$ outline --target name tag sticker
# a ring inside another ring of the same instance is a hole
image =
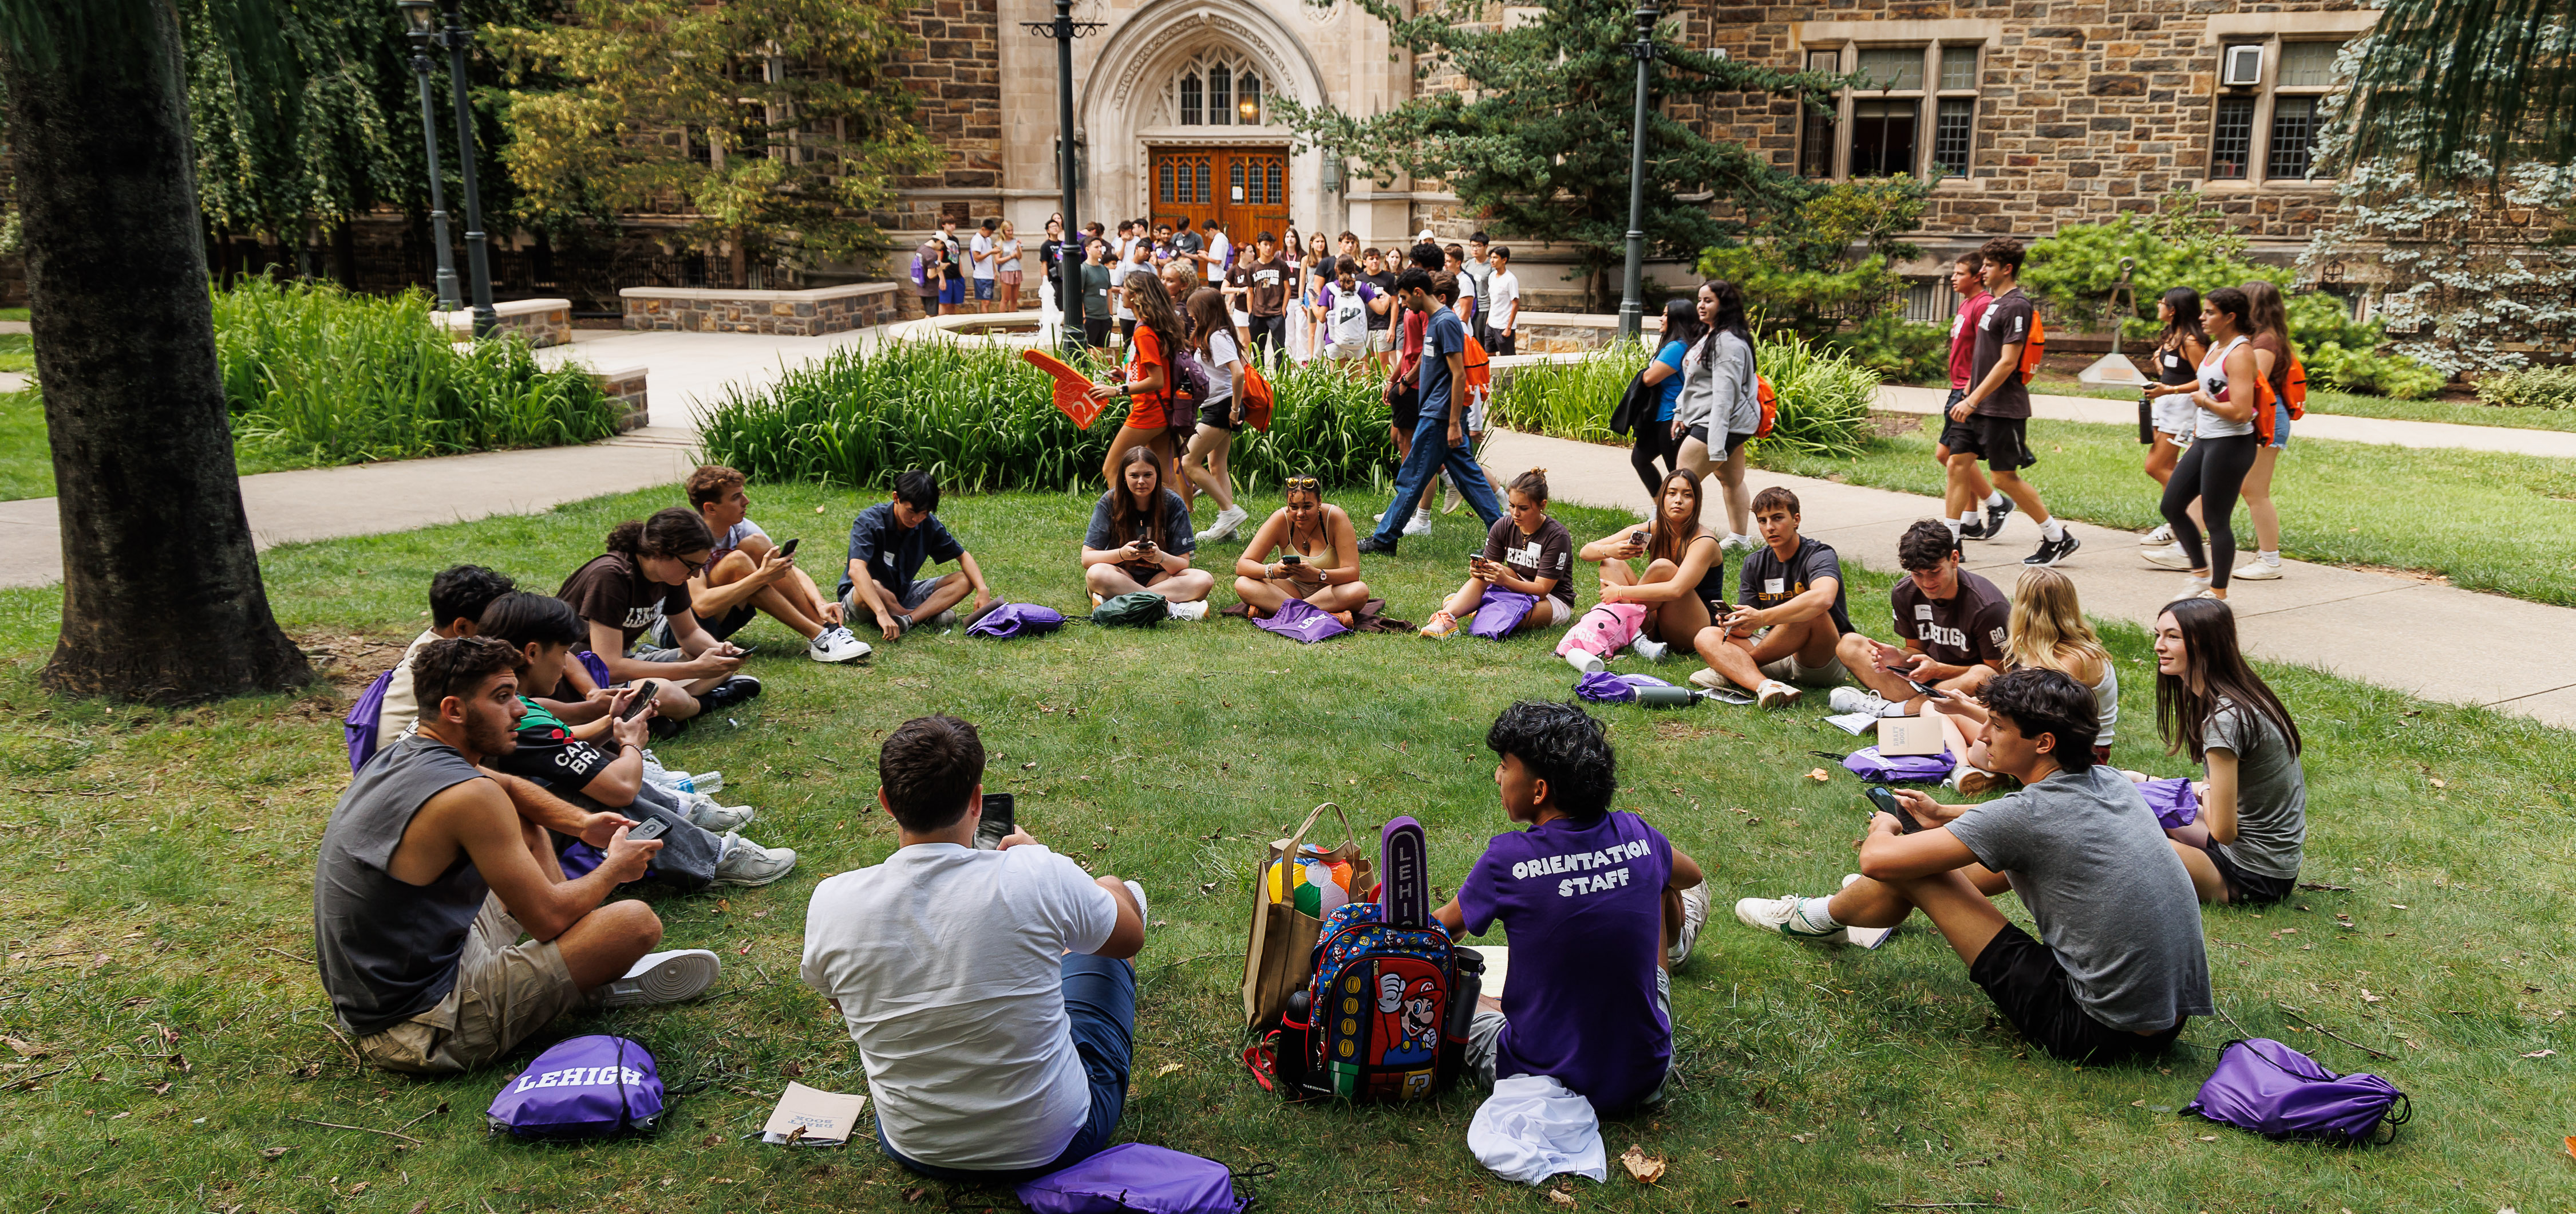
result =
[[[1764,580],[1764,590],[1766,594],[1780,594],[1785,592],[1785,580],[1780,578],[1769,578]]]
[[[1915,618],[1919,621],[1930,621],[1934,618],[1932,608],[1927,604],[1919,604],[1915,610]]]

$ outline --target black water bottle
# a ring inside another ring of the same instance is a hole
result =
[[[1312,1041],[1310,1019],[1311,997],[1308,991],[1301,989],[1290,993],[1274,1055],[1274,1083],[1283,1098],[1293,1101],[1307,1099],[1306,1080],[1310,1068]]]
[[[1465,1057],[1471,1027],[1478,1009],[1484,961],[1480,953],[1471,948],[1453,948],[1453,967],[1454,975],[1443,1033],[1440,1070],[1442,1083],[1454,1082],[1465,1073]]]

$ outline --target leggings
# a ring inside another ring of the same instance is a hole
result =
[[[2226,589],[2236,549],[2231,520],[2242,485],[2258,454],[2260,438],[2253,434],[2197,438],[2179,460],[2164,490],[2160,511],[2195,568],[2204,565],[2201,532],[2186,513],[2191,500],[2199,498],[2208,527],[2210,583],[2216,589]]]
[[[1632,452],[1630,462],[1646,488],[1650,502],[1659,495],[1663,479],[1677,468],[1678,443],[1672,438],[1670,421],[1649,419],[1641,423]],[[1655,470],[1660,457],[1664,470],[1661,475]]]

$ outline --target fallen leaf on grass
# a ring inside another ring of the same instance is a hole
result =
[[[2550,1057],[2556,1054],[2556,1050],[2545,1049],[2539,1051],[2522,1054],[2521,1057],[2534,1059]]]
[[[1811,769],[1807,775],[1808,779],[1818,782],[1827,782],[1830,777],[1826,769],[1820,767]]]
[[[424,1198],[409,1209],[408,1214],[424,1214],[430,1208],[431,1199]]]
[[[1156,1079],[1181,1071],[1185,1065],[1174,1061],[1157,1068],[1153,1074]]]
[[[355,1196],[364,1192],[371,1187],[372,1182],[359,1182],[348,1190],[348,1196]]]
[[[753,946],[753,941],[749,939],[745,939],[741,944],[737,950],[737,955],[747,955]]]
[[[1749,1208],[1753,1201],[1748,1197],[1739,1197],[1729,1201],[1728,1205],[1732,1207],[1743,1208]]]
[[[1812,1133],[1790,1135],[1791,1140],[1801,1143],[1812,1143],[1817,1136],[1816,1133]]]
[[[908,1204],[918,1203],[928,1195],[925,1187],[916,1186],[903,1190],[901,1197]]]
[[[26,1041],[14,1036],[0,1038],[0,1043],[4,1043],[21,1058],[44,1058],[48,1052],[47,1048]]]
[[[281,1146],[262,1149],[260,1153],[264,1159],[274,1160],[282,1156],[293,1148]]]
[[[2218,1136],[2214,1135],[2204,1135],[2198,1137],[2198,1141],[2207,1142],[2211,1142],[2216,1141]]]
[[[1655,1184],[1664,1176],[1668,1165],[1662,1156],[1649,1157],[1643,1151],[1641,1145],[1633,1144],[1620,1158],[1621,1163],[1632,1177],[1642,1184]]]
[[[1549,1190],[1547,1196],[1552,1203],[1566,1207],[1573,1207],[1577,1205],[1576,1199],[1569,1193],[1562,1190]]]
[[[150,1090],[156,1095],[167,1095],[172,1086],[172,1082],[166,1082],[153,1086]]]
[[[2393,909],[2405,910],[2410,909],[2406,904],[2402,904],[2390,903],[2389,906]]]

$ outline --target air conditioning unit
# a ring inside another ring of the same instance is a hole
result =
[[[2221,84],[2231,87],[2253,87],[2259,85],[2262,77],[2264,48],[2260,45],[2233,45],[2224,49]]]

